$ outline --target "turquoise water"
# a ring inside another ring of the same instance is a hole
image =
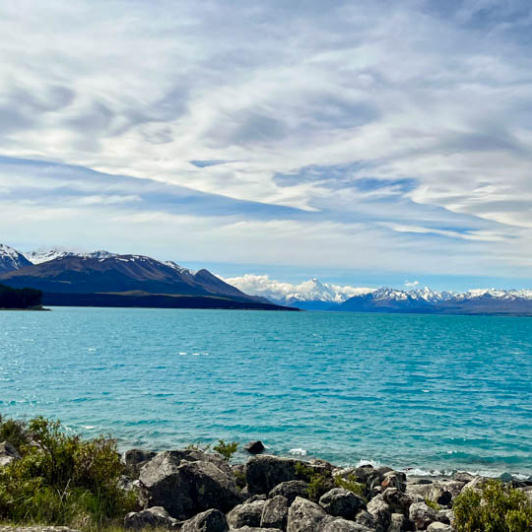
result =
[[[55,308],[51,313],[0,312],[0,414],[22,416],[43,415],[61,419],[69,427],[90,436],[110,432],[119,438],[120,446],[176,447],[199,441],[263,439],[274,453],[285,454],[302,452],[346,464],[369,460],[398,467],[446,470],[463,467],[467,470],[532,474],[532,318],[519,318],[331,313],[287,313],[239,311]]]

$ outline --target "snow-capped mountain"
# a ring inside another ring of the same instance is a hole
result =
[[[0,244],[0,273],[5,273],[21,269],[22,268],[31,265],[27,258],[19,252],[12,248],[4,244]]]
[[[507,290],[485,289],[471,290],[463,293],[441,292],[432,291],[428,288],[408,291],[386,288],[382,288],[374,292],[350,298],[339,306],[338,310],[347,311],[370,312],[411,312],[434,313],[461,314],[532,314],[532,290]]]
[[[117,255],[104,250],[92,252],[79,252],[63,249],[51,248],[53,249],[48,249],[33,251],[25,253],[24,256],[33,264],[39,264],[60,258],[71,256],[75,256],[87,258],[107,258]]]
[[[299,308],[311,310],[324,310],[341,303],[354,296],[370,293],[376,289],[363,288],[322,283],[318,279],[313,279],[297,284],[286,283],[271,279],[268,275],[257,275],[247,274],[241,277],[225,278],[226,282],[247,293],[261,296],[282,305],[295,306]]]
[[[532,290],[512,290],[478,289],[460,293],[435,291],[428,288],[406,290],[390,288],[370,288],[327,284],[314,279],[298,284],[293,284],[276,281],[265,275],[245,275],[241,277],[224,279],[248,294],[260,295],[280,304],[293,306],[308,310],[333,310],[367,312],[404,312],[478,314],[532,314]]]

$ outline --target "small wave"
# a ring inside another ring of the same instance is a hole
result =
[[[289,454],[297,456],[306,456],[307,454],[307,450],[300,448],[296,448],[289,450]]]

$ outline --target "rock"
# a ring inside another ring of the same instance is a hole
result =
[[[427,532],[455,532],[455,530],[451,525],[442,523],[440,522],[434,522],[427,527]]]
[[[246,502],[235,507],[227,515],[227,522],[230,527],[236,528],[240,528],[244,526],[259,527],[261,523],[261,518],[265,504],[265,500],[258,500],[251,502]]]
[[[170,529],[175,528],[178,522],[175,518],[174,520],[163,507],[154,507],[138,512],[129,512],[124,519],[124,528],[132,530],[141,530],[147,528],[166,528]]]
[[[125,465],[134,470],[140,471],[140,468],[146,463],[155,457],[157,453],[153,451],[149,451],[140,449],[132,449],[128,450],[123,454],[122,459]]]
[[[453,510],[449,509],[445,509],[437,512],[436,517],[437,517],[437,521],[447,524],[451,524],[454,520],[454,514]]]
[[[241,464],[235,464],[231,466],[231,468],[232,472],[235,479],[235,481],[238,487],[242,489],[246,486],[245,471],[245,465]]]
[[[376,525],[376,521],[374,517],[368,512],[366,510],[362,510],[357,513],[357,515],[355,521],[358,524],[368,527],[366,528],[375,529]]]
[[[306,499],[299,497],[298,496],[290,507],[288,517],[287,528],[287,532],[307,532],[320,530],[321,525],[327,514],[325,512],[320,506]]]
[[[260,525],[263,528],[275,528],[283,530],[286,530],[289,508],[289,502],[287,498],[281,495],[278,495],[268,500],[267,500],[264,506],[261,518]]]
[[[248,453],[253,454],[259,454],[263,452],[264,452],[265,448],[264,444],[260,441],[253,441],[248,443],[245,447],[245,449]]]
[[[296,480],[304,480],[308,474],[321,474],[325,480],[333,477],[330,470],[323,465],[293,459],[267,455],[258,455],[249,459],[246,465],[246,482],[250,494],[267,493],[280,483]]]
[[[232,528],[231,527],[230,532],[284,532],[278,528],[259,528],[248,526],[244,526],[241,528]]]
[[[215,509],[212,509],[201,513],[182,524],[181,532],[228,532],[228,527],[227,522],[224,514]]]
[[[269,498],[272,498],[278,495],[281,495],[287,498],[290,506],[297,497],[308,498],[308,483],[298,480],[294,481],[289,481],[279,484],[269,492]]]
[[[391,521],[387,532],[405,532],[407,529],[407,524],[408,526],[407,520],[403,514],[393,513],[391,516]]]
[[[400,491],[405,492],[406,488],[406,476],[404,473],[395,471],[390,471],[384,474],[384,478],[381,485],[384,490],[388,488],[395,488]]]
[[[408,512],[408,510],[413,501],[408,495],[396,488],[390,488],[392,487],[386,489],[382,495],[384,501],[391,509],[394,512],[406,515]]]
[[[65,526],[45,526],[41,525],[25,526],[17,526],[13,527],[9,526],[4,526],[0,525],[0,532],[80,532],[79,530],[75,530],[72,528],[68,528]]]
[[[5,442],[0,443],[0,467],[6,466],[12,462],[20,459],[20,455],[14,446],[10,442],[5,441]]]
[[[241,501],[234,479],[229,468],[229,474],[219,468],[214,463],[203,461],[189,461],[180,454],[171,451],[160,453],[142,468],[140,474],[140,499],[145,507],[158,506],[164,507],[172,517],[179,519],[187,519],[200,512],[213,508],[224,512],[228,511]]]
[[[392,512],[390,508],[383,499],[382,495],[376,495],[367,505],[367,510],[373,517],[375,521],[375,529],[379,532],[387,532],[390,525]]]
[[[464,483],[468,483],[472,481],[475,477],[472,475],[466,472],[457,472],[453,474],[453,479]]]
[[[433,484],[433,479],[424,477],[408,477],[407,480],[407,485],[409,484],[418,485],[422,485]]]
[[[427,499],[444,506],[450,505],[453,499],[460,494],[464,486],[462,482],[450,480],[442,479],[429,484],[407,484],[406,493],[416,502],[421,502]]]
[[[480,493],[483,487],[487,481],[487,479],[482,477],[476,477],[468,483],[463,487],[462,491],[471,490],[476,491],[474,492]]]
[[[320,532],[371,532],[371,529],[364,526],[348,520],[340,518],[334,518],[330,516],[325,518],[321,525]]]
[[[411,505],[409,511],[409,518],[415,525],[417,530],[426,530],[429,525],[437,520],[437,512],[430,508],[426,503],[422,502],[418,502]]]
[[[359,496],[348,490],[341,488],[334,488],[323,495],[319,500],[319,505],[329,514],[333,516],[340,517],[350,520],[354,520],[359,510],[367,508],[363,499]]]

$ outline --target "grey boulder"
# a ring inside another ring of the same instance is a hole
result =
[[[261,518],[260,526],[264,528],[269,528],[286,529],[289,509],[289,502],[287,498],[281,495],[278,495],[268,500],[267,500],[264,506]]]
[[[287,527],[287,532],[307,532],[320,530],[322,523],[327,516],[326,512],[318,505],[306,499],[299,497],[297,497],[289,509]]]
[[[219,468],[214,462],[200,461],[189,461],[180,454],[172,451],[160,453],[141,469],[139,480],[140,488],[140,499],[145,507],[158,506],[164,507],[172,517],[179,519],[187,519],[199,513],[209,509],[216,509],[226,513],[240,502],[240,497],[233,477],[229,468],[229,473]]]
[[[253,454],[258,454],[262,453],[265,449],[265,448],[264,444],[260,441],[253,441],[248,443],[245,447],[245,449],[248,453]]]
[[[20,459],[20,455],[14,446],[10,442],[5,441],[5,442],[0,443],[0,467],[9,465],[12,462]]]
[[[330,516],[325,518],[321,525],[320,532],[370,532],[372,530],[364,526],[356,523],[352,521],[341,518],[334,518]]]
[[[391,521],[387,532],[406,532],[408,523],[406,518],[403,514],[393,513],[391,516]]]
[[[181,532],[228,532],[228,527],[227,522],[224,514],[217,510],[213,509],[201,513],[182,524]]]
[[[417,530],[426,530],[431,523],[437,521],[437,512],[431,508],[424,502],[419,502],[411,504],[409,511],[409,516],[410,520],[415,524]]]
[[[147,528],[166,528],[171,529],[175,528],[178,522],[175,518],[174,520],[163,507],[153,507],[137,512],[129,512],[124,519],[124,528],[131,530],[141,530]]]
[[[387,532],[391,522],[391,510],[387,503],[384,501],[382,495],[377,495],[369,502],[367,506],[367,510],[373,517],[375,521],[375,529],[379,532]]]
[[[308,498],[308,490],[309,486],[306,482],[299,480],[294,480],[280,483],[274,488],[269,492],[269,497],[272,498],[278,495],[282,495],[288,500],[289,504],[292,504],[296,497]]]
[[[319,501],[319,505],[330,515],[344,518],[348,520],[354,520],[357,514],[361,509],[365,509],[366,505],[363,499],[359,496],[348,490],[341,488],[334,488],[323,495]]]
[[[244,526],[259,527],[261,523],[261,518],[263,513],[263,509],[266,503],[264,500],[255,500],[257,501],[248,502],[241,504],[232,509],[227,515],[227,521],[229,526],[237,529]]]

